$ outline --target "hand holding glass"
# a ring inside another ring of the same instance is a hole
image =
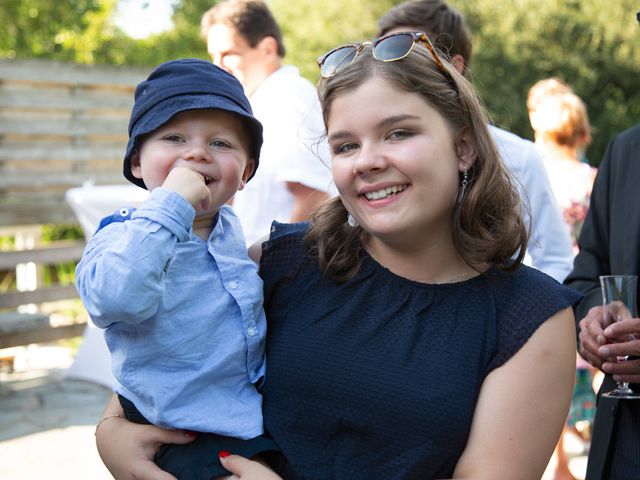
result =
[[[637,281],[638,277],[635,275],[610,275],[599,277],[602,291],[605,321],[605,327],[615,322],[621,321],[637,317],[636,296],[637,298]],[[633,391],[627,382],[617,382],[617,388],[610,392],[605,392],[602,396],[615,398],[634,399],[640,399],[640,394]],[[618,362],[623,362],[627,360],[627,356],[617,356]],[[622,338],[618,340],[622,342],[636,339],[632,335],[631,338]]]

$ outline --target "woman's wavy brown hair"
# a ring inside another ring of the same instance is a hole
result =
[[[370,47],[365,47],[353,63],[330,78],[319,80],[319,93],[325,125],[328,125],[332,103],[336,98],[353,90],[375,76],[379,76],[402,90],[418,94],[442,115],[452,131],[457,146],[462,132],[469,131],[477,152],[477,159],[469,171],[471,177],[462,200],[455,204],[453,215],[453,242],[458,253],[467,264],[480,272],[492,266],[504,270],[515,270],[524,258],[528,237],[528,229],[525,224],[519,195],[512,179],[502,164],[488,128],[488,119],[480,100],[470,83],[442,57],[448,75],[440,71],[426,49],[416,46],[408,56],[401,60],[381,63],[373,58]],[[357,273],[362,260],[361,250],[367,242],[369,234],[360,227],[351,227],[346,224],[347,211],[340,198],[336,197],[325,204],[314,213],[305,240],[317,257],[324,272],[339,282],[347,281]]]

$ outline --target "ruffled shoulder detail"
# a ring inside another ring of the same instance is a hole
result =
[[[489,366],[489,371],[502,365],[518,352],[539,327],[548,319],[564,309],[575,305],[581,300],[582,296],[578,291],[564,286],[551,277],[535,269],[523,265],[518,271],[512,274],[504,273],[497,273],[491,276],[494,289],[494,298],[496,303],[497,319],[498,349]]]

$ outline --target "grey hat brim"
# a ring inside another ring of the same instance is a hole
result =
[[[221,95],[205,94],[183,95],[173,96],[157,103],[143,115],[132,127],[130,132],[123,165],[123,174],[129,181],[142,188],[147,189],[142,179],[134,177],[131,170],[131,159],[137,147],[139,138],[156,130],[172,119],[178,113],[189,110],[208,109],[214,109],[226,111],[237,114],[242,120],[248,130],[250,141],[250,156],[255,162],[253,172],[249,180],[254,176],[258,168],[260,151],[262,144],[262,138],[263,128],[261,123],[253,117],[247,115],[245,110],[237,105],[237,103]]]

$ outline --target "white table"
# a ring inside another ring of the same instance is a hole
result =
[[[88,185],[82,187],[74,188],[67,191],[65,197],[67,202],[78,219],[87,240],[95,233],[101,219],[122,207],[136,207],[143,203],[148,197],[148,191],[132,185],[114,185],[96,186]],[[92,322],[88,322],[83,335],[83,340],[72,365],[65,372],[65,377],[91,381],[111,388],[114,380],[111,370],[110,354],[104,339],[103,330],[95,326]]]

